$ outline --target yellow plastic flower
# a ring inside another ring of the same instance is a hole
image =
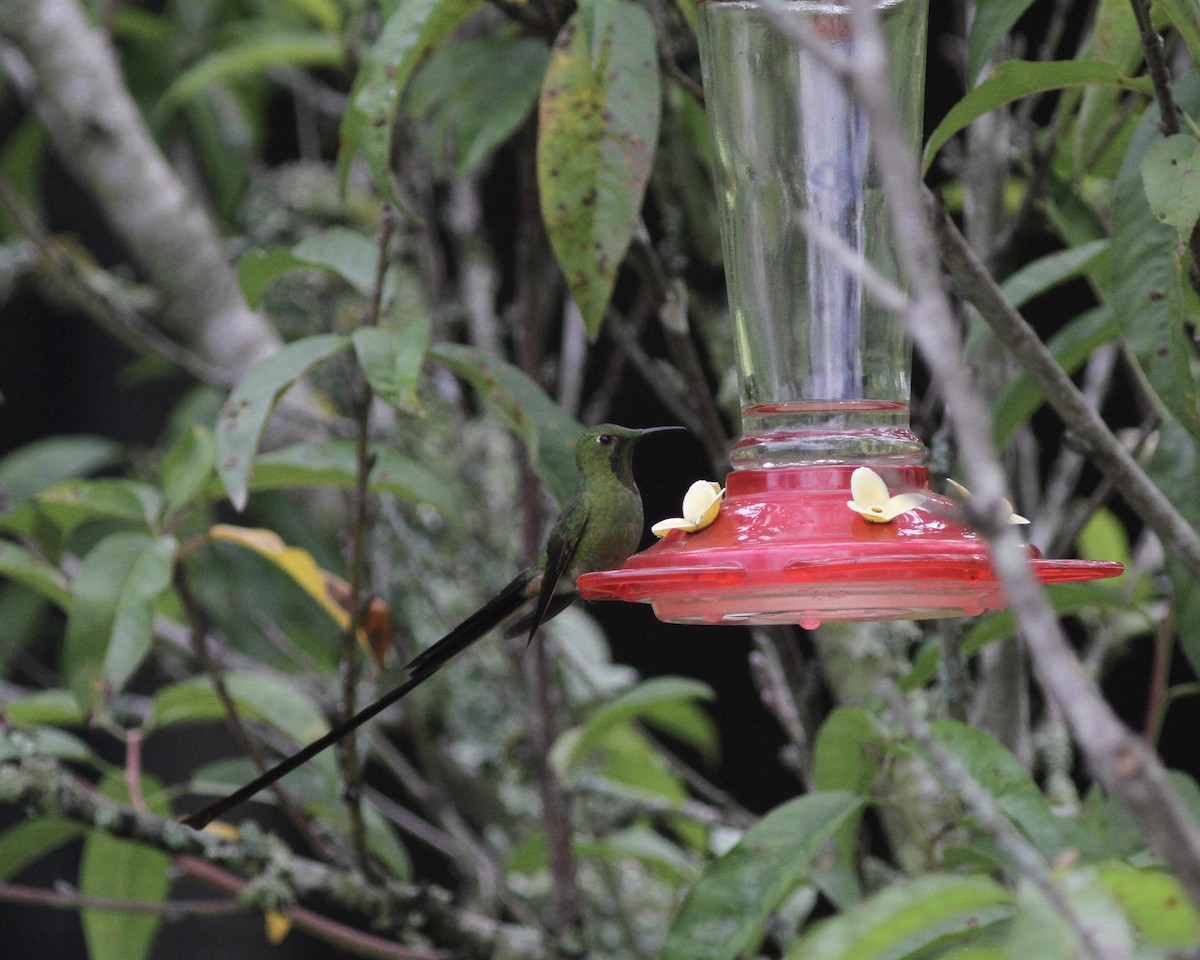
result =
[[[698,480],[691,485],[685,495],[682,508],[683,516],[665,519],[654,524],[651,529],[652,533],[659,538],[663,537],[672,530],[678,529],[687,532],[696,532],[710,526],[717,517],[724,494],[724,489],[717,482]]]
[[[1008,522],[1014,524],[1030,524],[1030,520],[1020,515],[1016,514],[1012,505],[1007,499],[1001,498],[1001,509],[1008,514]],[[969,490],[962,485],[951,479],[947,478],[947,483],[956,495],[964,504],[972,498]]]
[[[890,496],[886,484],[876,472],[866,467],[859,467],[851,474],[851,489],[852,499],[846,503],[849,508],[873,523],[886,523],[918,506],[926,500],[926,495],[914,492],[908,492]]]

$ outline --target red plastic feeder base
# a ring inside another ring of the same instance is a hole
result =
[[[1007,603],[989,562],[986,544],[975,532],[953,518],[962,511],[958,502],[930,492],[926,467],[873,467],[893,494],[910,489],[928,493],[923,505],[884,524],[871,523],[847,507],[853,466],[807,466],[735,471],[728,476],[726,498],[714,525],[696,533],[673,532],[617,569],[586,574],[576,582],[583,599],[650,602],[658,619],[671,622],[715,624],[763,624],[796,623],[811,630],[823,622],[973,616],[1003,608]],[[1117,562],[1046,560],[1030,545],[1028,550],[1038,576],[1047,583],[1101,579],[1120,575],[1124,567]]]

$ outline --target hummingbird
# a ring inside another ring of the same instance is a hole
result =
[[[513,623],[513,632],[527,632],[530,644],[541,625],[564,609],[578,596],[575,579],[587,572],[618,567],[636,551],[643,533],[643,507],[632,469],[633,452],[639,440],[651,433],[685,428],[673,426],[639,429],[603,424],[586,430],[577,441],[575,456],[579,478],[576,491],[557,517],[538,560],[515,577],[493,598],[405,666],[408,679],[235,792],[183,819],[184,824],[199,830],[336,743],[422,684],[444,665],[496,627],[524,610],[528,611]]]

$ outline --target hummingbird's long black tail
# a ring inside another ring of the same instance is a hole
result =
[[[533,567],[519,574],[499,593],[433,645],[409,662],[406,667],[412,677],[424,677],[430,675],[451,659],[506,619],[531,597],[528,589],[537,572]]]
[[[410,675],[408,679],[349,718],[333,726],[327,733],[269,769],[251,782],[220,800],[183,819],[183,823],[195,829],[202,829],[214,820],[257,794],[345,737],[419,686],[450,660],[507,618],[529,599],[526,589],[537,573],[530,569],[521,573],[497,595],[406,666]]]

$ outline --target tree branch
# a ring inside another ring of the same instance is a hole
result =
[[[1180,559],[1195,579],[1200,580],[1200,537],[1149,478],[1084,397],[1023,317],[1010,303],[941,206],[926,192],[938,249],[957,292],[973,305],[996,333],[999,341],[1006,345],[1071,432],[1084,444],[1091,459],[1111,480],[1127,503]]]
[[[37,815],[60,816],[117,837],[144,843],[177,857],[193,857],[236,874],[260,878],[244,892],[263,909],[279,909],[280,901],[317,901],[362,918],[383,929],[396,929],[417,915],[423,918],[422,932],[435,942],[453,944],[463,960],[479,960],[508,952],[536,960],[548,957],[548,946],[537,931],[500,923],[475,913],[450,907],[444,891],[389,881],[370,885],[359,871],[339,869],[292,854],[282,842],[252,825],[244,826],[239,840],[225,839],[116,802],[97,793],[57,763],[45,758],[36,758],[0,765],[0,804],[14,805]]]
[[[156,146],[123,81],[114,52],[104,34],[89,23],[78,0],[0,3],[0,35],[8,40],[0,63],[48,130],[59,159],[95,199],[120,240],[149,279],[165,295],[167,323],[210,364],[236,373],[275,349],[280,340],[262,317],[247,308],[213,225]]]

